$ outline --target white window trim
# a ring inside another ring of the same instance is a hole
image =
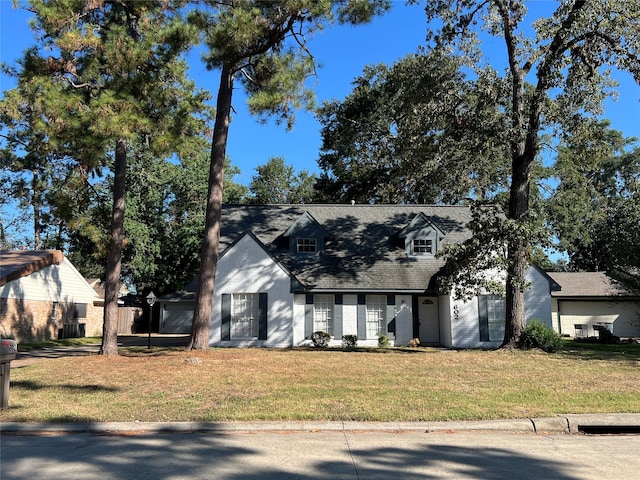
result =
[[[434,244],[433,239],[427,238],[416,238],[412,240],[411,245],[412,254],[418,256],[434,256]]]
[[[298,237],[296,240],[296,249],[297,253],[304,253],[309,254],[317,252],[317,239],[312,237]]]
[[[313,331],[324,331],[332,336],[334,331],[334,295],[314,295],[313,316]]]
[[[259,335],[259,293],[233,293],[231,296],[231,314],[230,337],[235,340],[242,339],[257,339]],[[239,328],[239,322],[249,322],[249,327]],[[246,304],[250,301],[250,305]]]
[[[368,295],[366,299],[366,336],[368,339],[373,338],[377,338],[381,335],[386,334],[386,329],[387,297],[384,295]],[[373,333],[374,329],[375,324],[375,333]]]

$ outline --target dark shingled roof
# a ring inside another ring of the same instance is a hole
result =
[[[466,227],[471,218],[470,208],[459,206],[405,205],[248,205],[224,207],[221,226],[220,249],[222,253],[244,233],[250,232],[263,243],[268,252],[281,263],[309,290],[338,290],[423,291],[435,289],[434,278],[445,262],[438,258],[413,257],[406,254],[402,240],[398,238],[399,232],[408,225],[416,215],[423,214],[445,234],[441,245],[460,243],[470,237],[472,232]],[[282,246],[282,236],[306,211],[329,236],[321,254],[308,256],[291,255],[288,248]]]
[[[557,297],[630,297],[634,296],[633,292],[629,291],[625,286],[613,279],[603,272],[547,272],[550,277],[560,285],[561,290],[552,292],[552,296]]]

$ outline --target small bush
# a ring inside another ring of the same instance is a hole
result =
[[[310,336],[314,346],[320,348],[324,348],[328,347],[331,337],[329,333],[322,331],[316,331]]]
[[[408,342],[408,346],[411,347],[417,347],[421,345],[421,342],[419,338],[413,338]]]
[[[378,339],[378,344],[379,348],[385,348],[389,347],[390,341],[389,337],[385,335],[381,335]]]
[[[357,346],[357,343],[358,339],[357,335],[343,335],[342,338],[342,344],[343,348],[353,348]]]
[[[551,353],[558,351],[563,345],[563,341],[562,336],[547,326],[541,320],[533,319],[527,326],[523,335],[522,344],[524,348],[539,348],[546,352]]]

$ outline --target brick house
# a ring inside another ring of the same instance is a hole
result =
[[[0,255],[0,336],[14,338],[20,342],[48,340],[60,337],[97,336],[102,335],[103,311],[103,301],[61,251],[53,250],[35,251],[1,250]]]

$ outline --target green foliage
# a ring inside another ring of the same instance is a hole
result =
[[[390,340],[388,336],[386,335],[382,335],[378,337],[378,347],[381,348],[388,348],[390,344]]]
[[[559,184],[548,202],[549,218],[559,242],[559,248],[567,252],[570,260],[569,267],[575,270],[611,271],[615,270],[632,271],[634,266],[640,265],[640,231],[637,227],[640,223],[640,194],[637,186],[640,181],[640,149],[633,139],[623,138],[621,132],[611,129],[608,122],[582,120],[576,124],[559,150],[555,165]]]
[[[640,82],[640,25],[636,20],[640,0],[625,2],[623,8],[617,2],[566,1],[555,4],[556,9],[550,16],[537,19],[529,25],[525,1],[483,0],[434,0],[426,3],[428,25],[427,40],[429,47],[458,55],[464,65],[481,65],[487,60],[483,55],[481,33],[496,37],[503,42],[505,49],[504,79],[508,82],[511,97],[508,108],[511,118],[506,136],[511,154],[510,187],[508,207],[505,212],[515,235],[507,235],[507,277],[506,281],[507,317],[504,347],[516,347],[524,329],[524,291],[527,257],[539,236],[526,234],[543,223],[532,218],[538,213],[531,196],[534,169],[543,145],[542,132],[565,128],[577,116],[599,116],[602,102],[612,91],[611,72],[616,68],[627,70]],[[529,89],[525,79],[533,79],[534,85]],[[530,26],[532,33],[527,35]]]
[[[542,321],[538,319],[532,319],[527,325],[521,340],[523,347],[528,349],[533,348],[539,348],[548,353],[552,353],[561,349],[564,345],[564,341],[561,335],[550,328]]]
[[[328,347],[331,337],[329,333],[322,331],[316,331],[311,335],[311,339],[314,346],[320,348],[324,348]]]
[[[507,188],[509,164],[508,132],[509,118],[507,105],[510,94],[507,83],[489,68],[479,69],[472,75],[466,74],[462,63],[445,51],[433,50],[404,57],[390,67],[383,65],[365,67],[363,75],[354,81],[355,88],[345,100],[326,102],[319,111],[323,141],[319,163],[322,173],[317,186],[328,202],[391,203],[457,203],[468,197],[483,199],[493,198]]]
[[[342,338],[342,347],[345,348],[355,348],[357,345],[358,339],[357,335],[343,335]]]
[[[282,157],[273,157],[264,165],[256,167],[257,174],[253,177],[249,186],[249,202],[259,204],[313,203],[315,192],[313,188],[316,176],[304,170],[296,175],[293,166],[287,165]]]

